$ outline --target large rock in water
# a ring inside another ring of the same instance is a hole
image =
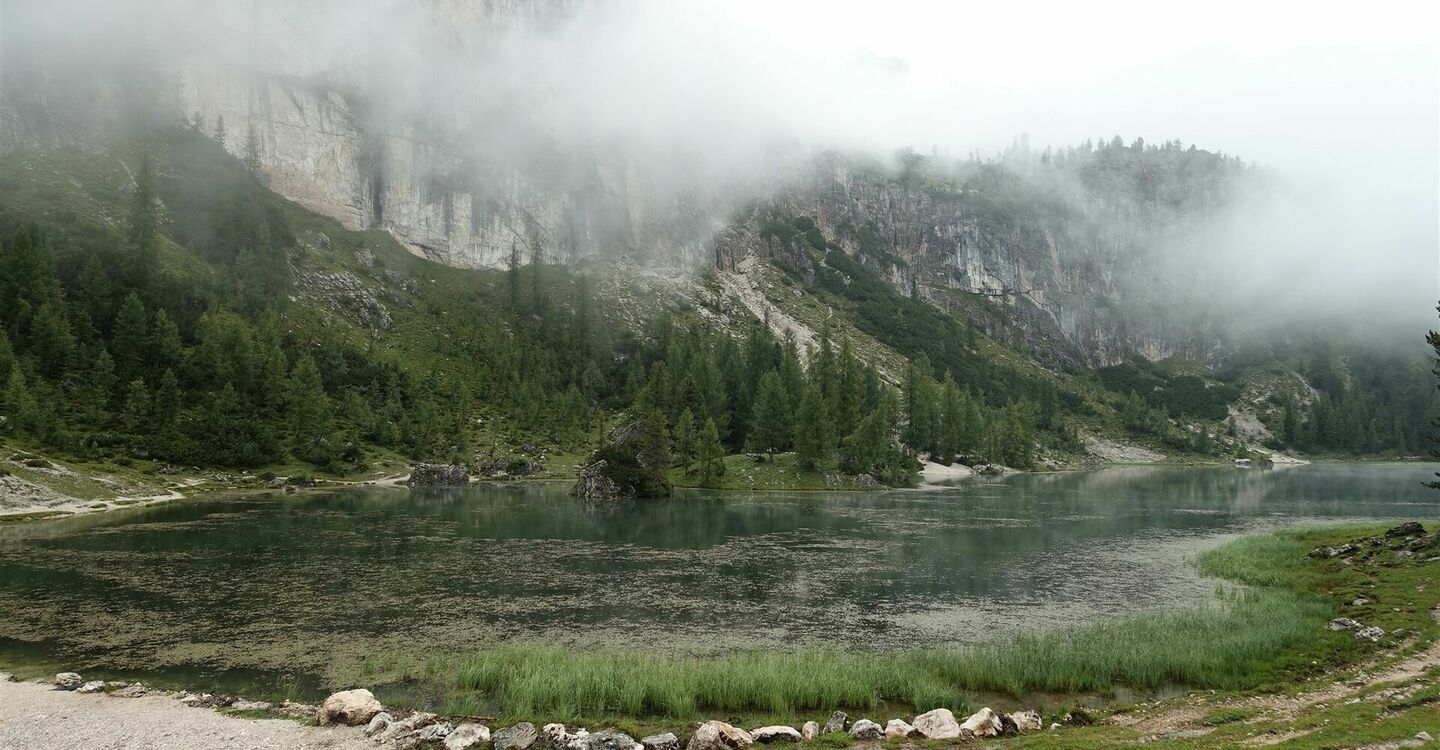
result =
[[[528,722],[521,722],[510,727],[493,732],[493,744],[494,750],[527,750],[535,744],[538,738],[538,734],[534,725]]]
[[[978,738],[989,738],[998,736],[1004,731],[1004,723],[998,714],[986,706],[970,716],[960,727],[962,731],[967,730],[971,732]]]
[[[753,744],[754,739],[748,732],[727,723],[715,720],[710,720],[701,725],[692,735],[687,746],[687,750],[734,750]]]
[[[320,725],[341,724],[349,726],[357,726],[367,724],[374,716],[382,711],[383,707],[368,689],[355,689],[334,693],[327,698],[317,712],[317,721]]]
[[[959,737],[961,728],[950,709],[939,708],[917,716],[913,723],[914,729],[923,737],[927,739],[946,739]]]
[[[621,488],[608,474],[609,463],[602,459],[587,465],[580,469],[577,481],[572,490],[571,494],[587,501],[602,502],[630,499],[635,496],[633,488]]]
[[[464,466],[448,464],[435,464],[421,463],[414,466],[407,483],[412,487],[441,487],[464,486],[469,485],[469,477],[468,470]]]

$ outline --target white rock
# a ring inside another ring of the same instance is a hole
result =
[[[243,700],[237,700],[229,706],[231,709],[245,711],[266,711],[272,708],[272,704],[268,702]]]
[[[821,727],[816,721],[806,721],[801,728],[801,735],[804,740],[812,740],[819,736]]]
[[[884,729],[884,733],[886,737],[892,737],[907,738],[913,735],[918,736],[918,731],[915,727],[901,719],[892,719],[887,722]]]
[[[939,708],[917,716],[913,723],[914,728],[926,739],[942,739],[959,737],[961,727],[949,709]]]
[[[105,687],[105,683],[102,681],[90,681],[85,683],[75,690],[78,693],[98,693],[103,691]]]
[[[1010,714],[1010,717],[1014,722],[1020,732],[1040,731],[1044,727],[1042,718],[1037,711],[1032,710],[1028,711],[1021,711]]]
[[[754,740],[752,736],[744,730],[720,721],[712,720],[704,723],[695,731],[687,745],[687,750],[733,750],[753,744]]]
[[[1433,739],[1431,735],[1424,731],[1422,731],[1416,734],[1414,739],[1424,742],[1428,743]]]
[[[849,730],[849,736],[859,740],[880,740],[884,735],[884,731],[880,725],[875,722],[868,719],[860,719],[853,724]]]
[[[767,744],[775,742],[799,742],[804,739],[802,733],[790,726],[774,725],[754,729],[750,731],[753,740],[758,743]]]
[[[373,736],[382,732],[389,728],[394,722],[393,717],[387,712],[382,711],[371,718],[363,732],[368,736]]]
[[[447,737],[451,731],[452,725],[447,722],[439,722],[425,727],[417,733],[417,739],[421,742],[437,742]]]
[[[435,721],[437,715],[430,713],[418,712],[402,720],[393,722],[374,736],[378,741],[383,742],[408,734]]]
[[[1333,618],[1327,625],[1327,628],[1332,631],[1357,630],[1362,627],[1361,623],[1351,618],[1343,617]]]
[[[465,750],[475,745],[482,744],[490,741],[490,732],[489,728],[481,724],[471,722],[461,724],[453,729],[445,739],[444,746],[447,750]]]
[[[79,674],[71,672],[63,672],[55,675],[53,683],[56,687],[62,690],[75,690],[83,685],[84,681]]]
[[[368,689],[355,689],[334,693],[327,698],[317,712],[317,722],[321,725],[341,724],[351,726],[365,725],[384,708]]]
[[[1061,729],[1062,725],[1057,722],[1052,722],[1048,728],[1048,731],[1057,731]]]
[[[849,725],[849,717],[845,712],[836,710],[832,715],[825,725],[821,728],[821,734],[827,734],[845,731]]]
[[[1385,636],[1385,631],[1377,627],[1369,626],[1356,631],[1355,636],[1358,639],[1362,639],[1377,642]]]
[[[640,741],[641,746],[646,750],[679,750],[678,738],[672,733],[667,732],[661,734],[644,737]]]
[[[998,736],[1003,728],[1003,723],[999,715],[986,706],[970,716],[960,726],[960,730],[969,730],[978,738],[989,738]]]

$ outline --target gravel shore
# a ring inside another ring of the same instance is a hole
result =
[[[172,698],[158,695],[135,698],[121,698],[98,694],[84,694],[55,690],[47,684],[0,682],[0,750],[196,750],[375,750],[375,745],[356,728],[319,728],[279,719],[252,720],[225,715],[211,709],[187,707]]]

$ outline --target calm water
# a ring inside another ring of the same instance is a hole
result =
[[[1069,624],[1091,618],[1205,599],[1215,587],[1186,567],[1186,556],[1236,532],[1311,520],[1440,518],[1440,493],[1420,487],[1436,467],[1411,465],[1323,465],[1273,470],[1124,468],[968,482],[942,490],[852,494],[680,495],[671,500],[589,511],[558,485],[523,485],[421,495],[393,489],[360,489],[300,497],[256,496],[188,502],[84,518],[0,528],[0,668],[23,662],[92,670],[225,674],[322,673],[330,662],[395,649],[422,651],[478,647],[508,638],[710,652],[734,648],[826,643],[890,648],[926,643],[965,643],[1012,629]]]

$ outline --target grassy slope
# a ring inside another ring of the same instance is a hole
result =
[[[938,706],[973,708],[971,695],[1002,693],[1040,704],[1050,719],[1064,712],[1068,695],[1111,692],[1123,686],[1150,689],[1179,685],[1222,691],[1202,694],[1201,718],[1212,738],[1178,740],[1164,747],[1226,747],[1238,736],[1274,731],[1280,720],[1266,722],[1267,711],[1234,706],[1237,697],[1293,692],[1307,679],[1327,677],[1374,657],[1401,658],[1440,642],[1440,624],[1428,612],[1436,599],[1437,563],[1356,564],[1305,558],[1309,548],[1384,531],[1380,528],[1330,527],[1243,538],[1204,555],[1196,562],[1203,571],[1232,581],[1218,592],[1216,605],[1132,616],[1070,630],[1019,636],[967,650],[930,650],[900,653],[821,651],[743,653],[717,657],[684,657],[655,652],[576,652],[553,646],[513,643],[480,653],[413,658],[393,653],[356,666],[340,680],[364,685],[408,680],[408,688],[384,694],[389,701],[416,701],[459,715],[497,710],[502,719],[588,720],[590,726],[616,724],[644,729],[715,715],[738,717],[748,723],[799,722],[841,707],[880,720]],[[1346,725],[1323,728],[1333,740],[1359,722],[1376,736],[1410,736],[1432,712],[1439,672],[1420,677],[1419,703],[1410,707],[1327,707],[1319,715],[1345,716]],[[1018,740],[1022,747],[1082,747],[1134,739],[1146,733],[1143,720],[1137,727],[1101,726]],[[1389,634],[1378,646],[1323,626],[1344,603],[1364,595],[1373,603],[1345,609],[1347,615],[1384,628]],[[1143,705],[1120,713],[1156,710]]]

